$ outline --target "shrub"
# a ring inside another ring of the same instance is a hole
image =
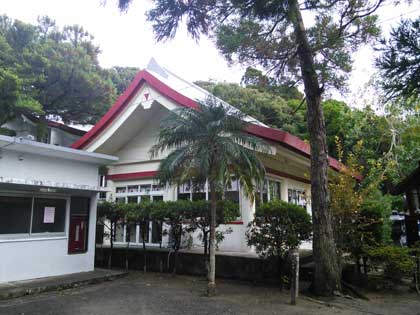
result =
[[[248,230],[246,234],[247,238],[247,242],[249,246],[255,246],[257,253],[262,257],[267,258],[271,257],[284,258],[288,251],[298,247],[302,241],[309,240],[311,236],[312,226],[310,217],[304,208],[281,201],[273,201],[261,205],[257,210],[254,220],[248,225]]]
[[[415,266],[415,260],[411,257],[409,249],[407,248],[392,246],[383,246],[368,250],[367,253],[372,265],[377,268],[382,267],[383,269],[383,276],[388,279],[392,280],[394,282],[399,282],[405,276],[409,276],[413,273]]]

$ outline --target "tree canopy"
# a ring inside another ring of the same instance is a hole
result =
[[[100,118],[133,78],[137,69],[133,68],[116,67],[108,70],[101,67],[98,61],[99,47],[93,43],[93,36],[82,27],[78,25],[72,25],[59,28],[53,19],[45,16],[39,17],[36,25],[14,20],[4,15],[0,17],[0,89],[1,93],[0,120],[0,125],[13,118],[19,113],[27,113],[47,118],[61,120],[67,123],[92,124]]]
[[[388,40],[383,39],[379,50],[383,53],[376,61],[377,66],[380,71],[381,85],[389,99],[404,101],[402,103],[408,105],[408,109],[413,109],[420,110],[418,103],[420,100],[420,43],[419,39],[420,33],[420,18],[413,20],[402,20],[398,27],[392,29]]]

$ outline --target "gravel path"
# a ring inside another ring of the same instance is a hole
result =
[[[297,306],[289,306],[289,295],[287,291],[281,292],[275,288],[262,287],[231,281],[219,280],[218,285],[219,296],[212,298],[204,297],[206,283],[201,278],[182,276],[172,276],[165,274],[135,272],[124,278],[111,282],[59,292],[54,292],[31,296],[0,302],[0,314],[40,315],[55,314],[84,314],[119,315],[130,314],[147,315],[168,314],[172,315],[181,314],[195,315],[204,314],[254,314],[258,315],[273,314],[321,314],[325,315],[334,314],[420,314],[420,296],[413,294],[405,294],[401,296],[375,296],[371,302],[355,300],[336,299],[327,303],[321,303],[305,298],[300,299]]]

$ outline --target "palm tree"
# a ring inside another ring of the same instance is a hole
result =
[[[213,97],[209,97],[204,103],[199,103],[197,109],[185,108],[180,108],[170,113],[168,117],[162,121],[158,137],[158,143],[152,147],[150,152],[153,157],[169,152],[166,158],[161,161],[158,176],[161,183],[171,185],[179,185],[189,182],[195,187],[202,187],[207,181],[209,186],[211,199],[210,248],[210,258],[207,293],[210,297],[216,293],[215,272],[215,248],[216,242],[215,237],[217,196],[224,191],[224,188],[229,186],[233,180],[238,180],[248,197],[253,201],[255,184],[264,179],[265,171],[263,164],[257,156],[257,152],[269,153],[268,145],[259,139],[247,133],[246,129],[249,123],[245,122],[245,116],[237,110],[228,107]]]

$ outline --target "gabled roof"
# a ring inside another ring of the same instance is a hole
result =
[[[148,68],[139,72],[124,93],[118,99],[115,103],[93,128],[71,146],[72,148],[83,149],[105,130],[118,116],[122,112],[145,83],[166,97],[170,99],[179,105],[190,108],[198,108],[198,104],[196,100],[204,100],[210,93],[194,84],[180,78],[168,70],[161,67],[153,60],[149,63]],[[310,156],[310,147],[308,143],[297,137],[289,133],[279,129],[271,128],[247,115],[247,119],[250,123],[247,131],[252,134],[261,138],[275,142],[299,154],[309,158]],[[329,163],[331,168],[338,171],[342,168],[342,164],[329,156]],[[221,100],[223,104],[233,110],[239,110],[231,105]]]

